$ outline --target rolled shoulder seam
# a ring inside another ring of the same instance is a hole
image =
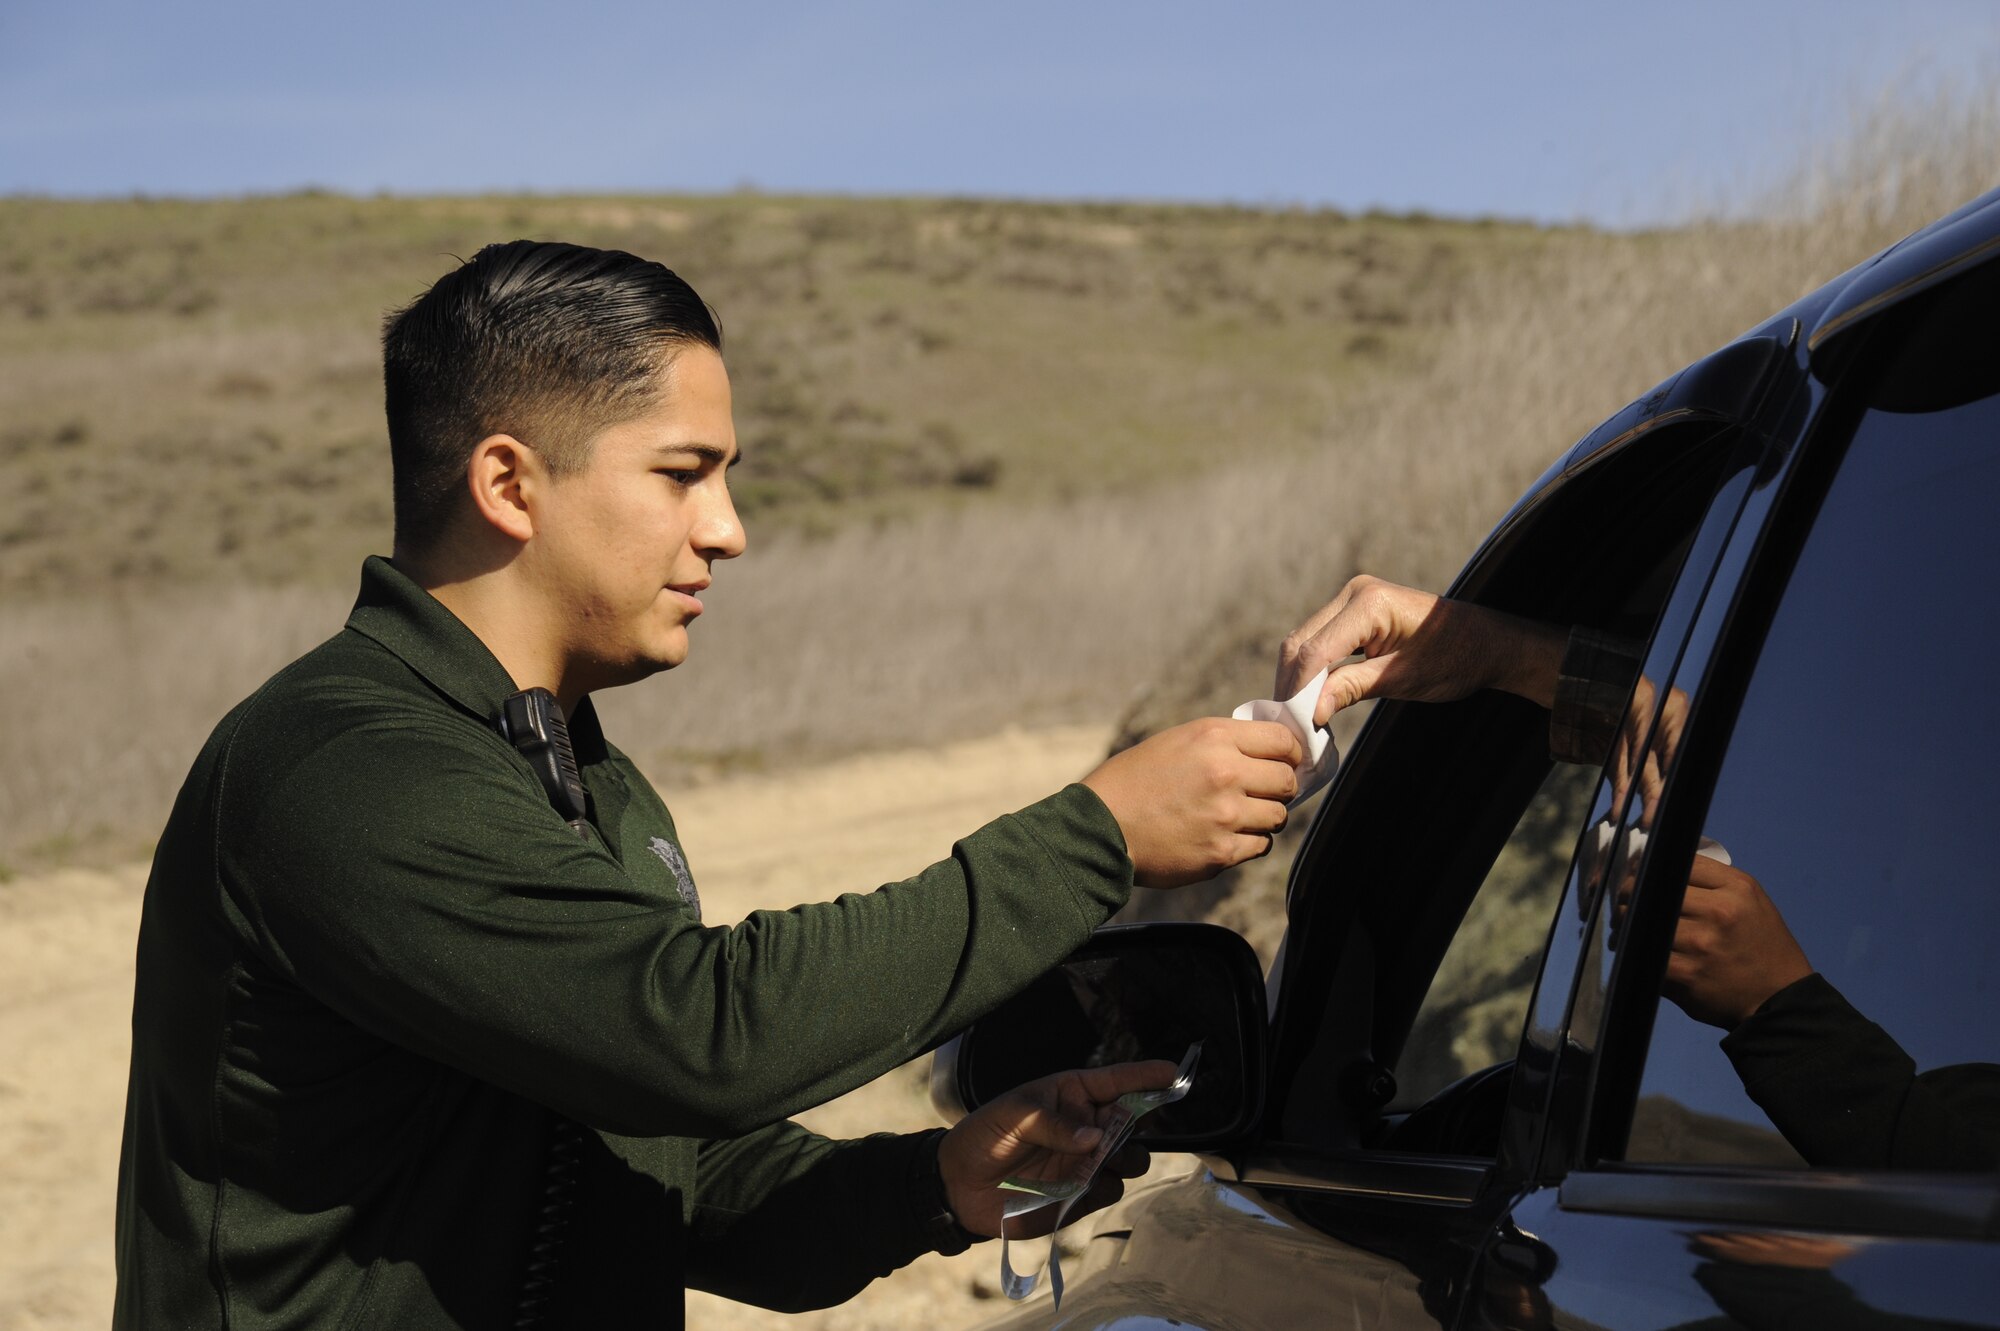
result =
[[[1067,889],[1085,935],[1124,905],[1132,889],[1132,867],[1118,822],[1098,795],[1082,783],[1075,783],[1007,817],[1017,821],[1055,869]],[[1071,842],[1101,852],[1101,862],[1093,866],[1088,859],[1062,852],[1043,831],[1051,821],[1068,832]],[[1092,919],[1092,906],[1102,907],[1102,916]],[[1089,870],[1088,881],[1078,874],[1078,869]]]
[[[227,801],[233,793],[231,783],[238,745],[245,730],[268,705],[270,697],[279,686],[300,670],[306,657],[291,662],[268,678],[240,704],[224,722],[228,729],[217,750],[211,788],[208,793],[210,823],[207,827],[211,902],[220,910],[225,892],[221,877],[223,829],[229,818]],[[265,928],[260,917],[253,923],[260,932]]]

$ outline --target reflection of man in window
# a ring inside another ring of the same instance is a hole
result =
[[[1854,1009],[1826,978],[1814,970],[1756,878],[1740,869],[1698,856],[1693,861],[1663,992],[1693,1019],[1725,1030],[1721,1045],[1749,1095],[1808,1164],[1821,1167],[1932,1170],[2000,1169],[2000,1066],[1966,1063],[1918,1073],[1914,1061],[1887,1032]]]
[[[1662,992],[1693,1019],[1726,1031],[1721,1045],[1749,1095],[1808,1164],[1821,1167],[1968,1170],[2000,1169],[2000,1065],[1969,1063],[1923,1071],[1888,1033],[1857,1011],[1811,964],[1757,878],[1706,854],[1693,858]],[[1551,710],[1551,756],[1570,762],[1608,763],[1616,793],[1611,826],[1617,827],[1629,792],[1643,801],[1635,828],[1649,828],[1688,710],[1684,695],[1667,698],[1649,735],[1655,688],[1641,673],[1640,647],[1584,629],[1564,630],[1362,576],[1291,635],[1283,646],[1274,696],[1286,698],[1331,666],[1314,719],[1323,725],[1337,709],[1374,697],[1447,702],[1489,687],[1515,693]],[[1629,842],[1609,867],[1619,908],[1629,892],[1638,849]]]

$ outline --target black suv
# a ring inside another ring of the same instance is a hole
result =
[[[1080,1244],[1059,1311],[1040,1297],[994,1325],[1141,1328],[1699,1328],[2000,1327],[2000,779],[2000,602],[2000,190],[1904,240],[1664,383],[1576,444],[1517,504],[1473,557],[1450,594],[1537,620],[1618,635],[1644,653],[1627,712],[1659,779],[1628,800],[1613,773],[1552,761],[1547,711],[1495,692],[1448,704],[1381,704],[1362,731],[1291,869],[1286,942],[1268,985],[1236,935],[1198,924],[1118,927],[940,1054],[933,1083],[963,1103],[1055,1066],[1205,1048],[1194,1093],[1148,1120],[1152,1146],[1200,1153],[1195,1172],[1136,1190]],[[1758,880],[1840,1008],[1764,1030],[1758,1068],[1662,994],[1698,844],[1708,836]]]

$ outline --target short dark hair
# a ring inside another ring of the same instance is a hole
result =
[[[439,535],[455,508],[474,445],[494,433],[511,434],[528,444],[558,476],[575,471],[587,462],[589,441],[603,429],[645,411],[656,400],[660,372],[685,345],[700,344],[720,352],[722,335],[714,312],[686,282],[663,265],[627,253],[552,242],[519,240],[489,245],[384,321],[383,346],[386,410],[393,471],[396,544],[421,549]]]

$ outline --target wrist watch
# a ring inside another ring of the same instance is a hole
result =
[[[939,1150],[947,1129],[934,1130],[916,1145],[911,1157],[908,1193],[918,1218],[920,1232],[932,1250],[948,1256],[963,1252],[980,1238],[964,1228],[951,1209],[939,1166]]]

